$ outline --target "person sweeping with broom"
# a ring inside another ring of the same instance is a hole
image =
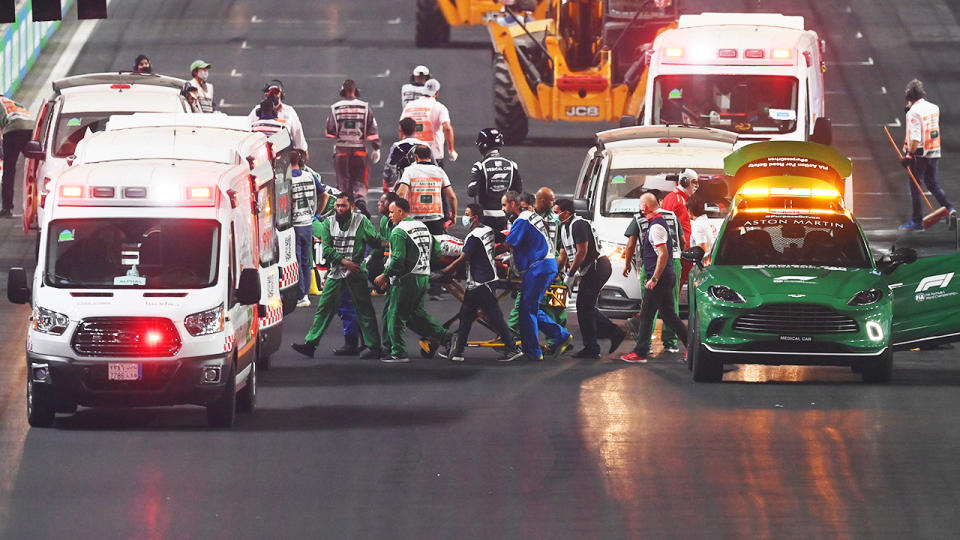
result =
[[[906,108],[906,134],[902,150],[901,163],[910,173],[912,181],[910,185],[912,205],[912,219],[899,227],[902,230],[923,230],[947,216],[950,230],[955,230],[957,225],[957,211],[951,204],[937,180],[937,173],[941,152],[941,138],[939,122],[940,111],[938,106],[925,99],[925,93],[922,82],[914,78],[908,84],[905,92]],[[921,197],[933,209],[919,185],[920,178],[941,207],[925,217],[921,213]]]

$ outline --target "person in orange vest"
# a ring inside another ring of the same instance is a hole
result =
[[[443,234],[457,212],[457,198],[447,175],[439,166],[431,164],[431,153],[428,146],[421,144],[413,149],[416,162],[407,167],[395,187],[397,195],[408,200],[411,206],[410,215],[415,219],[424,223],[433,235]],[[448,214],[444,214],[443,201],[445,197],[450,210]]]
[[[34,124],[27,109],[20,104],[0,94],[0,133],[2,133],[2,154],[3,160],[2,183],[2,209],[0,209],[0,217],[5,218],[12,217],[15,178],[18,160],[31,136]]]
[[[940,110],[938,106],[925,99],[926,94],[921,81],[914,79],[908,83],[905,93],[906,107],[906,132],[903,148],[904,156],[900,164],[912,171],[917,181],[922,181],[941,206],[949,209],[948,222],[951,231],[957,228],[957,211],[950,202],[936,179],[941,152],[941,137],[939,124]],[[909,182],[912,205],[912,219],[898,228],[902,230],[924,230],[921,202],[923,196],[913,181]]]
[[[429,79],[424,85],[421,98],[412,101],[405,106],[400,118],[413,118],[416,122],[416,128],[414,136],[429,146],[432,156],[440,167],[444,168],[444,146],[448,149],[449,161],[453,162],[458,159],[458,154],[455,149],[454,133],[448,109],[437,98],[441,84],[435,79]]]

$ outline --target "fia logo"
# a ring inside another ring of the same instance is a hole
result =
[[[566,115],[576,117],[599,117],[600,115],[599,108],[595,106],[571,106],[566,109]]]
[[[917,293],[923,292],[935,287],[944,288],[948,285],[955,273],[951,272],[951,273],[929,276],[922,279],[919,283],[915,291]]]

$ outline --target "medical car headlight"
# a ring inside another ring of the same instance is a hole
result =
[[[875,304],[882,299],[883,295],[879,289],[874,288],[862,291],[856,294],[848,301],[848,305],[855,306],[863,306]]]
[[[745,303],[745,300],[743,296],[731,288],[723,285],[713,285],[708,288],[708,292],[711,297],[720,301],[736,303]]]
[[[223,304],[220,305],[214,308],[187,316],[184,320],[184,328],[193,336],[199,336],[211,334],[224,330],[224,321],[225,317]]]
[[[69,324],[69,319],[66,315],[38,306],[33,310],[33,326],[34,330],[42,333],[54,335],[62,335],[66,330]]]

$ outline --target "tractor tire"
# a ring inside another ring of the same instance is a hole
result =
[[[450,39],[450,26],[440,9],[437,0],[417,0],[417,9],[415,25],[415,46],[423,48],[437,47],[447,44]]]
[[[493,62],[495,126],[502,132],[505,144],[516,144],[522,142],[528,132],[528,119],[522,105],[516,88],[512,80],[508,66],[502,55],[495,55]]]

